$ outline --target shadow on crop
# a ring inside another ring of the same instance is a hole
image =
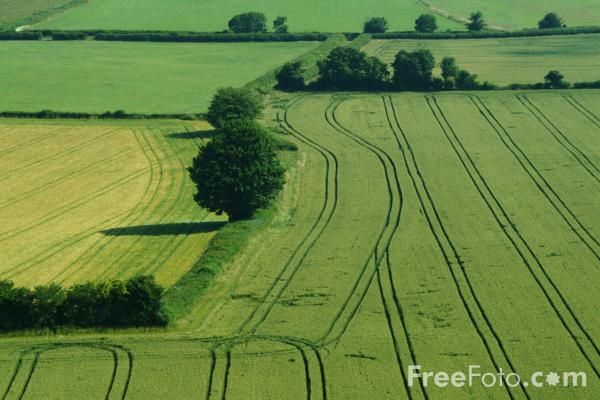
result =
[[[215,135],[216,131],[214,130],[202,130],[204,131],[182,132],[178,132],[165,135],[170,138],[177,139],[192,139],[190,140],[199,139],[210,139]]]
[[[123,227],[113,228],[101,231],[102,234],[109,236],[166,236],[187,235],[214,232],[221,228],[227,222],[196,222],[194,223],[180,223],[154,224]]]

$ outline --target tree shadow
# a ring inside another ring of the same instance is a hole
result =
[[[216,131],[214,130],[206,130],[202,131],[184,132],[179,132],[167,134],[167,137],[175,139],[209,139],[213,137]]]
[[[156,224],[142,225],[125,227],[113,228],[101,231],[102,234],[109,236],[165,236],[169,235],[173,236],[178,235],[187,235],[213,232],[219,229],[227,223],[214,221],[212,222],[178,223]]]

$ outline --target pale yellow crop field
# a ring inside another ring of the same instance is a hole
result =
[[[0,278],[13,280],[20,285],[33,285],[52,282],[68,284],[86,280],[123,278],[138,273],[153,273],[162,284],[171,284],[187,271],[220,224],[218,220],[193,202],[193,185],[187,178],[185,170],[204,138],[197,130],[208,129],[205,124],[189,124],[160,122],[147,124],[133,122],[119,125],[104,123],[11,123],[0,124],[0,252],[3,256],[0,272]]]

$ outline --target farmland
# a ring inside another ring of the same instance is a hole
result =
[[[459,1],[447,0],[419,0],[419,2],[427,3],[434,7],[454,16],[468,18],[471,12],[478,10],[482,11],[487,17],[490,24],[496,27],[507,29],[535,28],[542,16],[549,12],[556,12],[565,19],[568,26],[585,26],[597,24],[600,17],[600,11],[597,6],[597,2],[593,0],[572,0],[567,2],[559,0],[532,0],[528,1],[514,0],[491,1],[473,0],[463,0]]]
[[[154,122],[146,125],[134,122],[119,125],[109,124],[56,123],[50,124],[12,122],[0,125],[1,182],[0,211],[0,251],[3,255],[0,278],[13,280],[19,284],[30,286],[51,282],[67,284],[95,279],[109,279],[124,278],[141,272],[154,273],[162,284],[171,284],[189,269],[223,220],[198,208],[192,199],[193,186],[181,172],[189,164],[205,137],[206,124]]]
[[[301,2],[288,0],[264,0],[250,4],[242,0],[210,0],[199,2],[192,0],[180,0],[175,3],[165,0],[132,0],[125,2],[118,0],[92,0],[87,3],[66,12],[38,25],[41,28],[68,29],[117,29],[140,30],[148,29],[161,30],[221,31],[227,28],[227,23],[233,15],[249,11],[264,12],[271,21],[279,15],[288,16],[291,32],[355,32],[362,31],[364,20],[374,16],[387,16],[392,30],[413,30],[414,20],[427,9],[415,1],[380,0],[375,3],[369,3],[359,0],[306,0]],[[462,25],[440,17],[439,24],[442,29],[463,30]]]
[[[461,67],[479,75],[482,80],[488,80],[496,84],[505,85],[512,83],[529,83],[542,81],[543,77],[549,70],[559,69],[569,81],[590,81],[599,79],[597,72],[600,68],[600,59],[597,55],[600,51],[600,35],[582,35],[580,36],[565,36],[530,38],[444,40],[373,40],[362,49],[368,53],[377,56],[387,62],[392,62],[395,55],[399,50],[414,50],[420,48],[426,48],[432,51],[438,62],[445,56],[454,56]]]
[[[223,86],[240,86],[319,46],[318,42],[266,43],[121,43],[87,41],[67,42],[10,42],[2,41],[0,45],[3,61],[0,67],[0,86],[3,90],[0,99],[0,111],[37,111],[45,109],[61,111],[102,112],[120,109],[130,112],[153,113],[196,113],[206,111],[210,98],[217,88]]]
[[[595,399],[598,393],[600,360],[597,344],[600,327],[595,296],[599,291],[600,178],[600,95],[592,91],[554,91],[439,94],[341,95],[309,95],[275,100],[274,120],[299,147],[297,163],[298,179],[285,190],[290,199],[278,212],[275,224],[252,241],[203,298],[202,303],[169,333],[116,333],[102,339],[93,334],[63,337],[60,341],[40,338],[7,338],[0,343],[0,392],[6,398],[67,398],[71,397],[209,399],[367,399],[477,399]],[[2,127],[3,163],[11,163],[10,155],[50,134],[73,146],[71,134],[92,141],[99,135],[112,135],[124,144],[110,152],[95,148],[99,157],[116,157],[133,145],[134,133],[159,152],[155,159],[175,164],[191,155],[195,142],[169,133],[203,129],[197,126],[122,127],[115,132],[101,125],[81,135],[79,127],[59,127],[60,133],[25,122]],[[410,387],[405,373],[410,364],[418,364],[428,371],[466,371],[469,365],[480,365],[482,371],[518,372],[526,381],[534,371],[586,371],[588,387],[482,387],[439,388],[421,381]],[[142,173],[138,186],[150,185],[152,168],[141,171],[141,165],[153,165],[138,151],[126,167],[102,172],[114,181],[128,174]],[[30,178],[51,184],[39,174],[54,176],[50,158],[7,193],[12,197]],[[139,200],[132,194],[110,207],[116,213]],[[160,199],[180,192],[154,191]],[[82,152],[72,162],[93,161]],[[68,218],[75,227],[83,219]],[[80,175],[80,185],[91,185]],[[44,245],[43,230],[36,232]]]

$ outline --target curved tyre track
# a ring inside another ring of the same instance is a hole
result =
[[[449,235],[433,198],[423,177],[416,156],[400,123],[391,97],[383,97],[383,103],[388,124],[402,155],[406,169],[431,232],[444,259],[461,302],[488,355],[489,359],[498,372],[503,366],[505,370],[515,371],[513,364],[499,336],[493,327],[490,320],[477,296],[470,278],[466,271],[463,260],[456,246]],[[521,392],[527,399],[529,397],[524,387],[520,386],[515,392]],[[505,385],[509,398],[514,399],[515,394]]]
[[[556,285],[549,276],[543,265],[519,231],[505,209],[492,191],[438,104],[435,96],[426,96],[427,104],[455,153],[459,158],[471,181],[497,223],[499,227],[523,262],[532,277],[561,323],[595,374],[600,378],[600,373],[593,358],[597,360],[600,355],[600,350],[581,323]],[[533,265],[537,266],[537,272],[533,269]]]

